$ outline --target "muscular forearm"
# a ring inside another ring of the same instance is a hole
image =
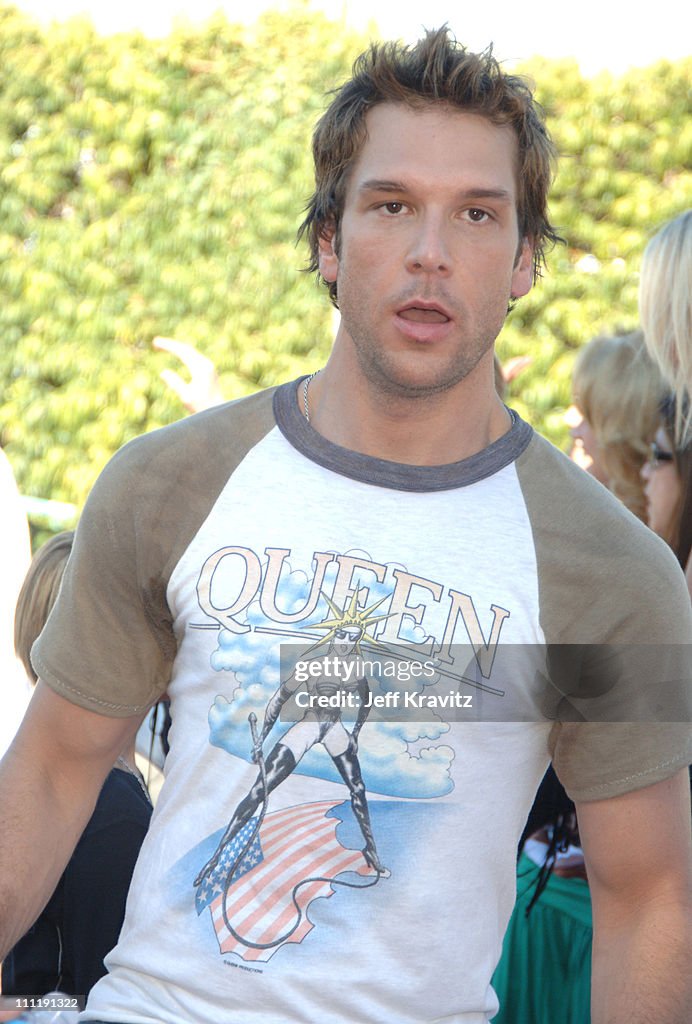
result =
[[[692,987],[689,966],[692,961],[692,838],[690,830],[690,801],[688,772],[686,768],[657,783],[607,800],[577,802],[577,812],[592,899],[594,930],[592,988],[592,1024],[687,1024],[692,1018]]]
[[[132,720],[110,720],[76,707],[40,685],[15,740],[0,764],[1,819],[0,824],[0,959],[32,924],[50,897],[79,838],[92,813],[104,779],[137,723]]]
[[[52,894],[63,870],[92,812],[98,789],[91,803],[86,803],[81,795],[76,801],[64,796],[45,769],[34,764],[26,766],[21,762],[21,752],[11,748],[0,764],[0,790],[3,794],[0,836],[0,957],[4,956],[32,925]]]
[[[640,910],[634,921],[623,916],[617,927],[598,928],[597,917],[594,935],[592,990],[592,1024],[685,1024],[692,1019],[692,903],[679,896],[652,903]]]

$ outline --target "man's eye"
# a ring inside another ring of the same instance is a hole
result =
[[[393,214],[397,214],[401,212],[403,208],[403,204],[400,202],[392,201],[384,204],[384,208],[388,213]]]
[[[487,219],[489,215],[486,211],[478,208],[472,208],[467,210],[467,214],[470,220],[476,223],[480,223]]]

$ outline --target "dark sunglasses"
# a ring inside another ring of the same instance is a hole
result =
[[[653,442],[650,447],[649,463],[654,469],[663,464],[674,461],[674,454],[659,447],[657,443]]]

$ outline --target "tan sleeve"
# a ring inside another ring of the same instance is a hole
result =
[[[570,798],[575,802],[613,797],[663,781],[692,762],[692,737],[689,723],[590,723],[556,723],[550,734],[549,747],[555,770]]]
[[[532,525],[537,560],[541,623],[548,647],[562,652],[563,662],[570,658],[570,646],[588,652],[583,661],[593,693],[600,659],[609,672],[617,664],[617,678],[604,678],[600,701],[572,701],[566,714],[559,714],[550,734],[549,747],[556,771],[572,800],[601,799],[644,787],[668,777],[692,761],[692,668],[692,610],[683,574],[669,548],[601,486],[545,441],[537,436],[516,464]]]
[[[97,481],[85,506],[57,601],[45,627],[32,650],[32,662],[38,675],[59,693],[80,706],[116,717],[142,713],[167,689],[177,649],[166,591],[172,573],[227,481],[249,450],[274,426],[270,391],[198,414],[132,441],[116,454]]]

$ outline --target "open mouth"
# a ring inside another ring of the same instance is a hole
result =
[[[398,315],[402,318],[409,321],[419,323],[444,323],[448,322],[450,318],[440,310],[433,308],[427,308],[415,306],[411,306],[400,310]]]

